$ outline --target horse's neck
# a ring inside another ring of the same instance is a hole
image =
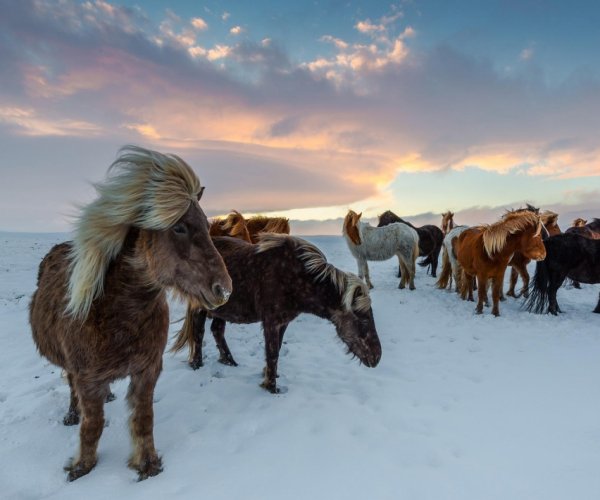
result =
[[[164,290],[153,278],[144,255],[146,251],[142,248],[142,238],[141,231],[133,228],[128,235],[121,251],[109,266],[105,279],[103,296],[109,297],[116,303],[124,301],[130,304],[140,302],[143,307],[148,307],[153,301],[160,300],[164,297]]]

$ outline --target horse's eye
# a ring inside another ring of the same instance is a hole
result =
[[[174,233],[181,235],[187,234],[187,228],[184,224],[180,223],[176,223],[172,228]]]

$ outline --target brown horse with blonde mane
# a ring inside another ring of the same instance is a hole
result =
[[[212,221],[209,228],[209,234],[211,237],[220,236],[228,236],[244,240],[248,242],[252,242],[251,236],[248,230],[246,220],[240,212],[234,210],[224,218],[217,218]]]
[[[96,464],[98,443],[104,427],[104,404],[112,381],[129,376],[130,382],[127,398],[131,409],[130,429],[134,450],[129,462],[143,480],[162,471],[161,459],[156,452],[153,435],[153,394],[162,366],[162,357],[168,334],[169,312],[165,290],[169,288],[193,303],[212,309],[224,304],[232,291],[232,283],[223,261],[209,237],[207,218],[198,203],[203,189],[191,168],[179,157],[128,145],[111,166],[106,181],[95,186],[99,197],[84,208],[78,221],[73,241],[56,245],[44,258],[39,267],[37,289],[32,298],[29,317],[34,341],[40,354],[66,371],[71,393],[70,408],[63,422],[66,426],[78,423],[81,411],[80,452],[66,468],[69,482],[89,473]]]
[[[456,243],[456,254],[462,269],[461,288],[461,296],[473,302],[473,277],[477,277],[478,299],[476,311],[480,315],[483,311],[483,306],[487,301],[487,288],[488,280],[492,281],[493,314],[499,317],[499,303],[505,271],[511,258],[516,251],[522,253],[525,257],[536,260],[541,260],[545,258],[546,253],[542,238],[542,232],[543,226],[538,215],[528,211],[514,211],[506,214],[503,219],[493,224],[469,228],[460,234]]]
[[[453,220],[454,214],[453,212],[449,211],[448,212],[442,213],[441,229],[444,236],[446,236],[448,232],[450,232],[455,226],[455,224]]]
[[[268,217],[259,215],[246,219],[247,228],[251,238],[251,242],[256,244],[259,240],[259,233],[266,233],[290,234],[289,218],[277,217]]]

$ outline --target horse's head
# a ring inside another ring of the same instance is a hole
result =
[[[209,235],[207,219],[198,203],[192,201],[187,211],[172,226],[165,230],[150,232],[150,239],[145,252],[151,274],[156,281],[165,287],[172,287],[186,299],[208,309],[213,309],[222,305],[228,300],[232,290],[232,283],[223,261],[213,244]]]
[[[537,261],[544,260],[546,256],[546,249],[543,241],[548,236],[548,232],[539,218],[538,218],[537,223],[532,225],[523,231],[520,241],[520,252],[526,257]]]
[[[67,312],[82,319],[87,317],[94,299],[102,295],[105,276],[111,262],[123,249],[129,234],[139,230],[130,264],[139,271],[141,279],[150,287],[172,287],[187,298],[200,302],[211,309],[223,304],[231,293],[232,285],[223,261],[211,241],[208,232],[208,222],[198,203],[204,189],[191,167],[176,155],[161,153],[134,146],[125,146],[120,152],[118,157],[109,168],[109,174],[105,182],[97,184],[98,198],[83,209],[78,222],[71,255],[72,264],[69,283]]]
[[[251,243],[252,241],[248,230],[246,221],[243,215],[239,212],[234,210],[227,216],[222,226],[222,228],[229,236],[243,240]]]
[[[442,215],[441,228],[444,235],[455,226],[454,225],[453,219],[454,213],[450,211],[440,214]]]
[[[548,233],[548,236],[552,236],[563,233],[562,232],[557,222],[559,215],[546,209],[540,216],[540,218],[544,226]]]
[[[577,218],[573,221],[572,226],[573,227],[582,227],[586,225],[588,221],[582,218]]]
[[[362,213],[356,214],[353,210],[349,210],[344,220],[343,228],[344,234],[346,234],[352,243],[356,245],[361,245],[361,240],[359,231],[358,226]]]
[[[369,367],[375,367],[379,363],[382,351],[375,325],[368,288],[363,281],[353,274],[346,273],[345,288],[342,293],[342,299],[341,308],[333,313],[332,318],[338,335],[347,346],[349,352],[358,357],[362,363]]]

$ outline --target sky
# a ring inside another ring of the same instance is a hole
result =
[[[208,1],[0,0],[0,231],[69,231],[77,207],[95,197],[91,183],[101,180],[121,145],[134,144],[180,155],[196,170],[206,190],[201,204],[210,217],[232,211],[290,216],[300,233],[340,233],[339,220],[351,208],[371,218],[389,208],[404,217],[439,223],[439,213],[450,208],[470,223],[492,222],[504,208],[530,202],[566,215],[600,215],[600,3],[589,1],[386,1],[240,2]],[[566,227],[572,219],[558,219]]]

